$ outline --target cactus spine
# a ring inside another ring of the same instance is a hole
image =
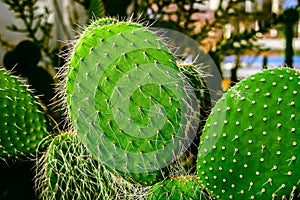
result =
[[[300,152],[299,143],[300,108],[299,104],[300,100],[299,96],[300,92],[300,73],[294,69],[284,68],[274,68],[258,73],[247,78],[235,86],[231,88],[216,105],[206,123],[199,150],[197,167],[204,186],[213,197],[223,199],[283,199],[292,198],[298,190],[300,181],[300,163],[298,157]]]
[[[19,79],[11,75],[6,70],[0,69],[0,107],[1,111],[0,120],[0,127],[1,131],[0,138],[0,157],[4,159],[6,158],[24,156],[35,155],[37,147],[43,138],[49,135],[48,131],[49,127],[49,122],[41,105],[31,91],[24,85],[23,85]]]
[[[36,189],[40,194],[39,198],[47,200],[53,199],[108,199],[112,199],[115,192],[111,187],[112,186],[109,174],[98,161],[95,161],[89,153],[84,145],[80,141],[74,133],[70,132],[66,132],[53,137],[48,138],[43,142],[48,144],[49,146],[47,150],[40,159],[37,166]]]
[[[197,110],[198,103],[190,85],[186,83],[178,68],[174,57],[169,51],[166,45],[154,34],[140,24],[132,22],[120,22],[108,18],[94,23],[86,29],[75,44],[68,67],[66,86],[66,98],[71,120],[80,137],[94,156],[110,168],[118,171],[128,179],[145,185],[153,183],[163,178],[168,166],[186,147],[192,141],[189,134],[196,135],[192,133],[198,125]]]

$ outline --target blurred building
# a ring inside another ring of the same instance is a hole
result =
[[[231,70],[238,64],[237,77],[240,79],[266,68],[282,66],[285,62],[284,52],[286,43],[283,23],[279,23],[275,25],[271,23],[271,28],[264,29],[267,23],[271,21],[273,15],[280,16],[287,8],[294,7],[298,4],[298,0],[204,0],[182,1],[181,4],[176,1],[152,0],[148,0],[148,7],[147,14],[150,19],[154,19],[158,21],[162,20],[173,25],[170,27],[181,27],[181,31],[188,35],[195,35],[194,39],[198,42],[205,52],[215,52],[221,61],[221,67],[225,79],[225,83],[230,84]],[[295,36],[293,40],[293,45],[295,53],[293,63],[295,68],[300,69],[300,21],[294,27]],[[269,50],[261,51],[257,48],[253,48],[249,47],[247,39],[240,39],[239,35],[241,35],[246,32],[252,32],[254,29],[256,41],[250,43]],[[216,50],[218,42],[232,43],[232,46],[227,46],[225,50]],[[216,24],[206,29],[207,24],[220,20]],[[226,10],[227,15],[217,14]],[[207,31],[207,36],[201,37],[206,34],[200,31],[203,30]],[[228,18],[221,21],[219,16]],[[190,27],[192,31],[187,30]],[[186,57],[190,54],[187,53]],[[234,41],[231,41],[232,37]]]
[[[263,68],[270,68],[274,67],[283,66],[285,62],[284,49],[285,51],[285,44],[284,25],[279,24],[275,27],[270,29],[269,33],[258,35],[259,39],[256,43],[266,48],[270,49],[258,55],[254,52],[248,52],[247,55],[243,55],[239,58],[240,60],[240,64],[237,75],[238,74],[239,79],[243,78],[259,71]],[[239,29],[248,28],[253,28],[259,30],[261,25],[260,20],[264,18],[263,20],[268,20],[268,14],[273,13],[279,15],[283,13],[285,9],[297,6],[298,2],[297,0],[246,0],[244,5],[246,13],[263,13],[262,16],[258,16],[258,19],[251,22],[243,21],[241,20],[239,24]],[[300,70],[300,21],[294,26],[295,39],[294,37],[293,41],[293,46],[295,54],[293,58],[293,64],[296,69]],[[226,56],[221,66],[226,80],[230,77],[230,70],[235,66],[236,62],[236,55],[229,55],[231,56]],[[226,24],[224,27],[224,36],[229,38],[233,34],[236,27],[232,24]],[[210,0],[210,5],[216,5],[214,4],[220,0]]]

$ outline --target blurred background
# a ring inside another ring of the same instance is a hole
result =
[[[0,58],[3,66],[10,69],[14,67],[17,74],[31,74],[35,65],[41,68],[35,75],[42,74],[43,68],[53,78],[58,68],[64,64],[64,60],[59,58],[58,53],[68,49],[68,41],[74,38],[91,19],[107,16],[116,16],[122,19],[130,17],[134,19],[138,18],[144,21],[150,21],[154,26],[173,29],[188,35],[199,43],[205,52],[209,53],[224,77],[224,89],[228,89],[228,85],[233,84],[239,80],[266,67],[277,67],[281,65],[286,65],[300,69],[299,59],[300,43],[299,0],[184,0],[180,1],[172,0],[68,0],[61,1],[57,0],[0,0]],[[42,86],[39,90],[48,105],[52,92],[46,91]],[[23,41],[18,52],[25,55],[13,55],[18,44]],[[32,85],[37,85],[38,80],[30,77]],[[30,61],[24,61],[26,57],[35,57]],[[28,48],[35,49],[34,52],[23,50]],[[44,77],[50,82],[50,77],[44,73]],[[23,61],[18,60],[18,58],[23,56]]]
[[[40,97],[43,104],[48,108],[48,112],[59,127],[63,130],[63,116],[64,108],[55,102],[59,99],[55,96],[55,86],[60,80],[56,77],[56,73],[66,62],[65,58],[71,42],[91,20],[107,16],[116,16],[121,20],[130,18],[147,22],[155,27],[167,28],[181,32],[198,42],[203,52],[210,55],[222,76],[223,80],[221,87],[226,90],[243,78],[263,69],[282,66],[288,66],[300,70],[300,23],[299,18],[300,0],[161,0],[27,0],[0,0],[0,65],[27,81]],[[22,163],[12,168],[8,168],[6,163],[0,161],[0,199],[34,199],[33,185],[32,181],[34,163]],[[183,61],[190,64],[196,56],[193,50],[186,48],[182,56]]]

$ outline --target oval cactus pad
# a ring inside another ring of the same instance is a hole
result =
[[[45,112],[42,107],[34,96],[32,92],[28,90],[28,87],[24,86],[17,78],[11,75],[7,71],[0,69],[0,107],[1,111],[0,120],[0,128],[1,132],[0,137],[0,157],[16,157],[22,155],[26,155],[35,154],[37,147],[43,138],[49,134],[47,130],[49,128],[49,124],[46,118]]]
[[[275,68],[262,71],[247,78],[230,89],[216,105],[206,123],[199,150],[197,169],[205,187],[213,197],[223,199],[287,199],[293,197],[299,188],[300,178],[300,164],[299,160],[300,150],[300,115],[300,73],[293,69],[285,68]]]
[[[163,42],[149,30],[138,23],[128,22],[117,22],[111,19],[109,24],[93,22],[93,28],[87,28],[76,43],[70,61],[67,76],[66,93],[71,119],[78,134],[96,158],[111,168],[128,175],[136,181],[145,184],[150,184],[163,176],[162,169],[169,165],[192,140],[189,134],[196,135],[190,130],[195,130],[198,124],[197,111],[197,99],[191,87],[185,81],[176,64],[175,59]]]

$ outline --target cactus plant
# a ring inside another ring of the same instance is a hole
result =
[[[300,73],[294,69],[284,68],[276,68],[266,70],[250,76],[233,87],[224,95],[214,108],[206,123],[201,140],[198,157],[197,169],[204,186],[213,197],[219,199],[284,199],[293,198],[298,192],[300,180],[300,163],[298,157],[300,151],[299,147],[300,121],[300,108],[299,104],[300,100]]]
[[[174,161],[178,156],[192,141],[198,126],[198,102],[192,86],[187,82],[177,66],[175,58],[169,51],[163,40],[141,24],[129,21],[122,22],[109,18],[105,18],[95,22],[85,30],[76,42],[71,55],[66,76],[66,101],[69,111],[71,120],[81,139],[95,157],[113,170],[117,170],[128,179],[145,185],[153,183],[163,178],[168,169],[168,165]]]
[[[8,70],[10,70],[13,75],[17,75],[28,80],[28,83],[36,96],[39,96],[39,98],[46,107],[51,111],[51,107],[49,104],[53,103],[53,99],[55,95],[54,82],[52,77],[47,70],[41,67],[38,67],[38,63],[41,61],[41,52],[40,48],[37,44],[32,41],[28,40],[22,40],[13,50],[8,52],[4,55],[3,62],[4,67]]]
[[[28,156],[36,153],[36,149],[43,138],[49,135],[48,130],[50,127],[44,110],[38,101],[38,100],[28,88],[17,78],[9,74],[7,70],[0,69],[0,109],[1,107],[0,126],[1,131],[0,138],[0,157],[4,159],[10,157],[18,157],[22,155]]]
[[[209,199],[208,195],[204,192],[202,186],[200,182],[200,178],[196,176],[183,176],[179,177],[172,177],[169,179],[159,182],[152,186],[151,187],[147,195],[147,199],[150,200],[179,200],[200,199]]]
[[[193,174],[196,170],[196,166],[198,149],[200,140],[201,132],[204,126],[206,120],[209,114],[211,107],[211,95],[206,84],[205,75],[201,71],[201,67],[190,64],[182,64],[178,63],[177,65],[179,65],[181,70],[190,84],[195,88],[195,93],[199,102],[199,106],[200,108],[198,118],[199,116],[199,124],[196,136],[195,137],[189,148],[185,153],[180,159],[179,163],[181,167],[185,168],[185,172],[181,172],[184,174],[188,173],[189,174]],[[176,174],[171,174],[174,176],[178,176],[177,172]]]
[[[85,147],[79,140],[75,134],[71,132],[68,132],[59,134],[53,138],[54,137],[49,137],[43,142],[50,145],[47,150],[40,159],[37,166],[36,186],[36,190],[39,191],[39,198],[42,199],[86,199],[112,199],[115,192],[111,187],[111,182],[108,175],[105,175],[108,173],[98,161],[94,160]]]

